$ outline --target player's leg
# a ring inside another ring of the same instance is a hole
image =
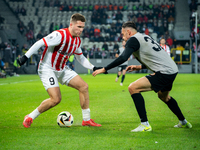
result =
[[[46,111],[60,103],[61,99],[61,95],[60,88],[58,87],[55,87],[47,89],[48,95],[49,93],[50,98],[47,99],[42,102],[34,111],[29,114],[29,118],[30,116],[33,120],[35,119],[42,113]]]
[[[167,104],[167,105],[172,112],[177,116],[179,120],[179,124],[174,126],[175,127],[183,127],[192,128],[192,125],[188,122],[187,121],[181,111],[180,107],[179,107],[177,102],[174,98],[169,95],[170,91],[167,91],[163,92],[159,91],[158,94],[159,99],[160,99]]]
[[[94,122],[90,117],[89,101],[88,84],[78,75],[76,76],[69,81],[68,86],[69,86],[78,90],[79,91],[80,105],[82,109],[83,119],[82,125],[85,126],[101,126],[101,125]]]
[[[34,119],[35,119],[42,113],[55,106],[59,103],[60,103],[61,99],[61,94],[57,78],[53,71],[51,70],[47,70],[49,71],[40,71],[38,72],[42,82],[50,97],[42,102],[36,109],[29,114],[25,116],[23,123],[24,127],[29,128],[27,127],[31,127],[30,126]]]
[[[30,127],[31,124],[33,120],[37,118],[40,114],[46,111],[60,103],[61,99],[61,97],[60,88],[58,87],[52,87],[54,88],[49,88],[47,91],[50,97],[50,98],[43,101],[39,106],[40,107],[38,107],[28,115],[25,116],[23,124],[26,128]]]
[[[141,121],[141,125],[135,129],[130,132],[134,132],[149,131],[153,130],[152,129],[148,121],[146,113],[145,104],[143,96],[142,97],[141,92],[149,91],[153,90],[151,88],[151,84],[147,78],[145,77],[143,77],[130,84],[128,88],[129,92],[130,93],[134,103],[139,116]]]
[[[69,86],[78,90],[79,91],[80,105],[82,109],[88,109],[89,107],[89,97],[88,88],[88,84],[78,75],[76,76],[72,79],[70,81],[68,84],[68,86]]]
[[[42,113],[46,111],[60,103],[61,99],[61,95],[60,88],[58,87],[55,87],[47,89],[48,95],[49,93],[50,98],[43,101],[38,108],[38,110],[41,114]]]
[[[122,76],[120,85],[122,86],[125,78],[126,70],[124,68],[122,71]]]
[[[121,71],[118,71],[117,76],[115,80],[115,82],[117,82],[121,74]]]

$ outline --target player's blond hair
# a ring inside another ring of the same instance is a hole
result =
[[[84,16],[85,15],[83,15],[79,13],[76,13],[72,15],[70,21],[71,22],[81,21],[82,22],[86,22],[86,20]]]

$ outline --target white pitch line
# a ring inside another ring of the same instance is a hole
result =
[[[39,81],[38,79],[34,80],[29,80],[16,82],[4,83],[0,84],[1,85],[16,84],[26,82]]]

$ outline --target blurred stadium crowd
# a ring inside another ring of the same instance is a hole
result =
[[[8,41],[0,41],[0,58],[9,63],[13,63],[19,55],[23,55],[30,47],[33,44],[38,40],[55,30],[68,27],[70,18],[73,13],[82,13],[86,18],[86,26],[81,36],[82,44],[82,49],[85,56],[91,59],[101,58],[105,59],[108,58],[115,59],[115,53],[121,46],[121,27],[124,21],[134,21],[139,32],[149,35],[159,42],[163,37],[166,41],[166,44],[171,48],[169,49],[180,47],[184,49],[190,47],[195,51],[196,49],[200,50],[200,46],[197,48],[193,42],[193,46],[185,45],[179,45],[173,35],[173,29],[176,18],[176,8],[175,6],[176,0],[123,0],[125,1],[117,0],[84,0],[86,1],[78,0],[71,1],[65,0],[46,0],[42,1],[36,0],[5,0],[5,1],[16,16],[20,22],[17,25],[19,32],[27,39],[21,48],[17,43],[11,43]],[[191,13],[190,17],[191,39],[194,41],[195,33],[195,20],[192,16],[192,13],[197,10],[197,4],[196,0],[188,1]],[[30,63],[36,65],[44,48],[42,48],[31,58]],[[0,16],[0,24],[1,30],[5,29],[3,25],[6,19]],[[199,28],[197,30],[199,33]]]

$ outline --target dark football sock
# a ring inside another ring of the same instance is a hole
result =
[[[121,83],[123,83],[124,79],[125,79],[125,75],[122,75]]]
[[[136,94],[132,94],[131,96],[133,100],[137,111],[140,118],[141,122],[145,122],[148,121],[146,113],[145,104],[143,96],[139,93],[134,93]]]
[[[171,111],[177,116],[179,120],[183,121],[185,118],[182,113],[176,101],[172,96],[171,99],[167,102],[165,102],[168,106]]]
[[[117,74],[118,79],[120,75]]]

